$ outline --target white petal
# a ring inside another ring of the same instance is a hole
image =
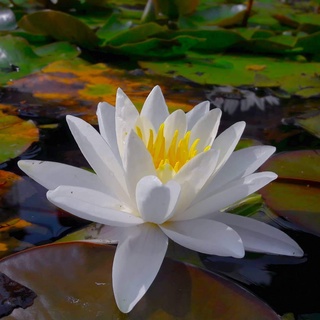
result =
[[[136,132],[131,131],[128,137],[125,149],[124,156],[124,165],[126,173],[126,179],[129,192],[130,196],[135,200],[135,196],[136,186],[138,182],[142,177],[150,175],[156,175],[156,170],[155,170],[152,158],[141,139],[134,133]]]
[[[175,111],[167,117],[164,123],[164,135],[166,143],[166,149],[167,151],[169,147],[174,135],[175,131],[178,130],[178,141],[183,138],[186,132],[187,125],[186,122],[186,116],[184,112],[180,109]]]
[[[258,172],[260,173],[255,173],[232,182],[226,185],[223,189],[218,191],[212,195],[207,198],[196,203],[196,198],[193,203],[186,211],[177,213],[171,220],[184,220],[197,218],[205,216],[216,212],[242,199],[261,188],[273,180],[277,178],[277,175],[271,172]]]
[[[240,139],[245,127],[245,122],[241,121],[243,122],[238,122],[233,125],[220,134],[214,141],[212,144],[211,148],[213,149],[220,150],[219,162],[218,167],[219,168],[224,165],[224,164],[227,160],[233,151],[237,144]]]
[[[97,175],[89,171],[72,166],[60,163],[47,161],[29,160],[20,160],[18,163],[19,168],[23,171],[34,180],[43,186],[48,189],[54,189],[61,185],[68,185],[84,187],[100,191],[107,191],[107,187],[103,184]]]
[[[197,146],[197,150],[201,151],[209,145],[211,145],[216,136],[220,122],[221,114],[222,114],[221,110],[217,108],[212,110],[206,114],[196,123],[192,129],[190,139],[190,144],[192,144],[195,140],[199,138],[200,140]]]
[[[199,193],[197,200],[203,199],[211,194],[212,194],[231,181],[241,178],[254,172],[274,153],[276,149],[271,146],[254,146],[233,152],[223,167],[219,171],[211,180],[205,187],[201,193],[201,196]]]
[[[303,256],[303,251],[298,244],[285,233],[277,229],[262,222],[249,218],[227,213],[220,213],[215,215],[214,220],[219,221],[228,225],[238,232],[243,242],[245,249],[249,251],[277,254],[300,257]]]
[[[193,127],[200,119],[201,118],[209,112],[210,108],[210,102],[208,101],[204,101],[193,107],[193,109],[186,113],[187,123],[187,130],[191,130]]]
[[[156,131],[157,131],[161,123],[163,123],[165,120],[169,115],[168,107],[167,106],[161,90],[159,86],[155,86],[150,93],[147,98],[145,102],[141,111],[141,116],[148,118],[151,122]]]
[[[122,312],[129,313],[144,295],[154,280],[160,268],[166,252],[168,244],[168,239],[164,233],[156,226],[149,224],[145,224],[140,226],[130,228],[131,232],[125,240],[120,242],[117,247],[113,264],[112,274],[113,288],[117,305]]]
[[[107,194],[93,190],[84,188],[69,186],[61,186],[53,190],[47,191],[47,196],[48,200],[60,208],[73,214],[81,218],[95,222],[115,226],[129,226],[143,223],[142,219],[128,212],[129,211],[121,202]]]
[[[219,151],[213,150],[209,150],[200,154],[193,158],[182,167],[173,178],[173,180],[178,182],[181,186],[181,194],[179,200],[179,204],[176,211],[183,211],[187,208],[215,170],[219,155]]]
[[[244,248],[240,237],[232,228],[222,223],[207,219],[195,219],[192,220],[167,223],[160,226],[164,233],[171,239],[177,243],[192,250],[208,254],[213,254],[221,256],[230,256],[238,258],[242,258],[244,255]]]
[[[81,151],[95,172],[105,185],[110,187],[118,198],[122,198],[123,200],[128,201],[126,191],[126,185],[123,170],[121,166],[106,142],[102,137],[92,126],[81,119],[68,115],[67,120],[70,129]]]
[[[103,137],[110,147],[112,151],[120,163],[120,156],[118,148],[117,141],[115,125],[115,107],[105,102],[102,102],[98,104],[97,111],[97,117],[99,126],[99,130],[102,137]]]
[[[124,146],[128,135],[134,128],[137,120],[139,116],[139,114],[136,108],[131,101],[121,89],[119,88],[117,92],[116,100],[115,117],[115,125],[117,138],[117,142],[120,155],[123,155]]]
[[[178,200],[180,193],[180,185],[176,182],[171,180],[167,184],[163,184],[156,176],[146,176],[139,181],[137,185],[136,192],[136,199],[138,208],[141,215],[144,221],[152,222],[158,224],[160,224],[167,220],[172,214],[174,210]]]

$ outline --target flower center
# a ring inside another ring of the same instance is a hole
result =
[[[160,126],[157,134],[156,135],[152,129],[149,130],[149,138],[146,140],[143,139],[143,135],[141,129],[136,125],[136,132],[138,135],[144,142],[153,159],[153,162],[159,177],[164,183],[171,178],[190,160],[198,154],[197,146],[200,140],[201,139],[196,139],[190,145],[190,139],[191,131],[187,131],[183,137],[179,139],[179,131],[175,130],[171,141],[166,141],[164,134],[164,122]],[[211,146],[207,145],[203,151],[209,150]]]

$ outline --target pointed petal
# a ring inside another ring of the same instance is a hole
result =
[[[191,130],[193,127],[200,119],[201,118],[209,112],[210,108],[210,102],[208,101],[204,101],[193,107],[193,109],[186,113],[187,123],[187,130]]]
[[[176,211],[184,211],[191,203],[213,173],[216,167],[219,155],[219,151],[213,150],[209,150],[202,153],[193,158],[182,167],[173,178],[173,180],[178,182],[181,187],[181,193],[178,206]]]
[[[68,185],[84,187],[100,191],[107,191],[107,187],[103,184],[97,175],[86,170],[78,168],[73,166],[67,165],[60,163],[47,161],[27,160],[20,160],[18,163],[19,168],[23,171],[34,180],[43,186],[48,189],[54,189],[61,185]]]
[[[113,265],[112,274],[113,288],[116,302],[120,310],[124,313],[129,313],[144,295],[154,280],[160,268],[166,252],[168,244],[168,238],[158,227],[150,224],[145,224],[140,226],[130,228],[131,234],[123,241],[119,242],[116,251]]]
[[[48,200],[60,208],[73,214],[81,218],[95,222],[115,226],[129,226],[143,223],[142,219],[128,212],[129,210],[118,200],[107,194],[93,190],[79,187],[67,186],[61,186],[53,190],[47,191],[47,196]],[[126,210],[128,211],[121,211]]]
[[[238,122],[233,125],[220,134],[214,141],[212,144],[211,148],[213,149],[220,150],[220,152],[218,168],[222,167],[229,157],[233,151],[237,144],[240,139],[245,127],[245,122],[241,121],[243,122]]]
[[[102,137],[92,126],[81,119],[71,116],[67,116],[67,121],[70,129],[81,151],[95,172],[105,185],[110,187],[118,198],[121,198],[127,202],[126,187],[123,170],[121,166],[112,152],[109,146]]]
[[[228,183],[233,180],[239,179],[252,173],[258,169],[276,150],[273,146],[254,146],[233,152],[223,167],[219,171],[211,180],[205,187],[202,192],[198,196],[197,200],[203,199],[210,195],[214,193]]]
[[[249,218],[227,213],[220,213],[214,216],[214,221],[219,221],[228,225],[238,232],[243,242],[245,249],[249,251],[276,254],[300,257],[304,255],[303,251],[297,243],[285,233],[277,229],[262,222]]]
[[[176,182],[172,180],[165,184],[164,184],[155,176],[146,176],[139,181],[137,185],[136,192],[137,205],[140,213],[144,221],[160,224],[167,220],[172,214],[174,210],[178,200],[180,193],[180,185]]]
[[[180,220],[184,220],[197,218],[205,216],[216,212],[223,209],[228,206],[242,199],[261,188],[273,180],[277,178],[277,175],[271,172],[262,172],[258,173],[255,173],[232,182],[226,185],[222,190],[218,190],[217,192],[201,201],[197,202],[196,198],[193,203],[186,211],[177,213],[172,219],[176,221]]]
[[[130,131],[134,129],[136,122],[139,116],[139,114],[136,108],[131,101],[121,89],[119,88],[117,92],[116,100],[115,117],[115,124],[117,139],[117,143],[120,155],[123,155],[124,146],[128,135]]]
[[[196,123],[192,129],[190,139],[190,145],[197,139],[201,139],[200,140],[197,146],[197,150],[202,151],[209,145],[211,145],[215,138],[217,133],[220,122],[221,114],[222,114],[221,110],[217,108],[212,110],[206,114]]]
[[[213,254],[221,256],[231,256],[237,258],[242,258],[244,255],[244,248],[240,236],[230,227],[222,223],[207,219],[196,219],[192,220],[167,223],[160,226],[164,233],[171,239],[177,243],[189,249],[208,254]]]
[[[102,102],[98,104],[97,111],[97,117],[99,126],[99,130],[102,137],[103,137],[110,147],[112,151],[120,163],[120,156],[117,143],[115,124],[115,107],[105,102]]]
[[[126,144],[124,155],[124,166],[126,174],[126,180],[129,192],[130,195],[135,203],[135,198],[136,186],[138,182],[142,177],[150,175],[156,175],[156,170],[155,170],[152,158],[142,141],[136,134],[135,132],[131,131],[129,134]]]
[[[161,90],[159,86],[155,86],[150,93],[147,98],[145,102],[141,111],[141,116],[147,117],[151,122],[156,131],[157,131],[161,123],[163,123],[165,120],[169,115],[168,107],[167,106]]]
[[[184,112],[180,109],[175,111],[167,117],[164,123],[164,135],[166,143],[166,149],[168,149],[171,141],[172,141],[175,131],[178,130],[178,141],[183,138],[186,132],[187,125],[186,122],[186,116]]]

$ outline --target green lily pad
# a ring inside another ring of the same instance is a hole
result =
[[[18,23],[19,27],[33,34],[48,35],[57,40],[68,41],[87,48],[93,48],[97,46],[98,42],[98,38],[92,30],[87,25],[71,15],[62,12],[51,10],[45,10],[32,13],[23,17]]]
[[[320,199],[319,195],[320,189],[320,152],[316,150],[302,150],[282,153],[273,157],[261,167],[261,171],[272,171],[278,174],[278,179],[265,187],[259,191],[265,200],[267,205],[279,215],[298,224],[308,231],[318,235],[320,234]]]
[[[114,256],[114,247],[105,245],[97,245],[85,243],[65,243],[35,248],[1,260],[0,265],[1,271],[17,281],[33,290],[38,296],[33,305],[25,310],[16,309],[6,319],[11,320],[40,318],[44,320],[67,319],[116,319],[178,319],[259,319],[263,320],[280,319],[280,317],[261,301],[238,286],[214,274],[167,259],[164,262],[156,279],[146,294],[131,312],[127,315],[121,314],[115,305],[112,288],[111,270]]]
[[[114,46],[108,45],[103,49],[116,54],[125,55],[136,57],[142,57],[147,58],[154,57],[162,59],[175,58],[183,56],[190,48],[195,46],[199,41],[199,39],[187,36],[178,36],[174,38],[169,40],[164,39],[152,38],[136,43],[129,43],[118,46]]]
[[[172,33],[166,33],[161,35],[165,38],[171,39],[178,36],[186,36],[199,39],[198,43],[193,46],[191,50],[196,50],[202,52],[220,52],[236,44],[245,40],[240,34],[232,30],[228,30],[220,28],[212,27],[202,27],[204,28],[177,31]]]
[[[25,121],[18,117],[6,114],[1,111],[0,112],[0,163],[7,161],[16,157],[20,155],[29,148],[32,143],[38,141],[39,137],[38,129],[35,124],[31,121]],[[0,111],[2,106],[4,105],[0,105]]]
[[[159,25],[153,22],[147,23],[130,28],[126,28],[126,24],[122,26],[124,31],[120,32],[121,28],[121,25],[119,26],[117,31],[114,34],[114,36],[111,36],[111,30],[116,27],[114,26],[115,22],[111,26],[107,23],[107,30],[103,27],[98,34],[104,41],[102,45],[106,45],[115,46],[115,47],[133,43],[138,43],[143,41],[154,35],[155,35],[166,30],[167,28]]]
[[[121,21],[117,15],[112,15],[105,20],[107,20],[103,26],[98,30],[96,34],[99,38],[103,39],[106,43],[111,39],[126,31],[132,26],[132,22],[131,21],[127,21],[125,22]]]
[[[34,50],[25,39],[18,37],[14,37],[10,35],[0,37],[0,53],[1,51],[0,60],[0,84],[5,84],[9,81],[23,77],[40,69],[51,62],[60,59],[76,57],[79,53],[77,49],[69,44],[65,43],[54,43],[38,48]]]
[[[189,26],[206,25],[213,25],[223,27],[228,27],[241,24],[243,20],[246,11],[246,7],[244,5],[224,4],[219,5],[215,4],[208,6],[202,10],[197,10],[194,14],[184,17],[180,17],[179,22],[180,29],[181,28]]]
[[[303,52],[315,54],[318,54],[320,50],[320,31],[313,34],[297,38],[296,47],[300,47],[303,48]],[[320,30],[320,26],[319,24],[319,28]]]

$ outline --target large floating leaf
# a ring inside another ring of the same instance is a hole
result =
[[[230,30],[210,28],[204,28],[202,29],[177,31],[170,34],[163,34],[163,37],[170,38],[181,36],[196,38],[200,40],[191,49],[198,50],[204,52],[208,51],[211,52],[219,52],[224,50],[230,47],[235,44],[245,40],[240,34],[234,31]]]
[[[262,171],[272,171],[278,174],[278,179],[265,187],[260,191],[268,206],[281,216],[296,223],[315,234],[320,235],[320,151],[312,150],[303,150],[301,151],[286,152],[277,155],[272,158],[265,164],[261,168]]]
[[[147,23],[130,28],[128,27],[128,23],[124,24],[120,24],[120,22],[115,20],[111,17],[108,22],[106,26],[99,30],[98,35],[105,40],[103,45],[119,46],[127,44],[140,42],[145,40],[150,37],[167,29],[167,28],[159,25],[153,22]],[[114,33],[113,29],[116,29]]]
[[[4,108],[7,106],[0,105],[0,163],[9,160],[18,156],[24,152],[34,142],[38,141],[39,137],[38,130],[35,124],[31,121],[26,121],[16,116],[6,114],[1,111],[1,107]]]
[[[98,39],[94,32],[85,24],[78,19],[68,14],[52,10],[46,10],[37,12],[24,16],[18,23],[21,28],[31,33],[50,36],[57,40],[66,40],[87,48],[94,48],[98,43]]]
[[[129,43],[118,46],[107,46],[103,49],[116,54],[127,55],[134,57],[152,57],[162,59],[167,58],[175,58],[183,56],[189,49],[199,42],[197,38],[186,36],[178,36],[169,40],[165,39],[151,38],[144,41],[139,42],[135,43]]]
[[[115,304],[112,289],[111,271],[114,254],[114,248],[110,246],[100,246],[86,243],[66,243],[35,248],[10,257],[0,262],[0,269],[10,277],[29,287],[37,293],[38,297],[30,308],[23,310],[16,309],[6,320],[16,319],[27,320],[38,318],[43,320],[78,319],[132,319],[229,319],[257,319],[262,320],[281,319],[273,311],[251,294],[232,283],[217,276],[189,266],[169,260],[164,262],[156,279],[145,296],[128,315],[121,314]]]
[[[42,47],[38,47],[35,51],[24,38],[14,37],[10,35],[0,37],[0,84],[5,84],[9,81],[20,78],[40,69],[49,63],[58,59],[73,58],[77,56],[79,52],[75,47],[65,43],[55,43]]]

